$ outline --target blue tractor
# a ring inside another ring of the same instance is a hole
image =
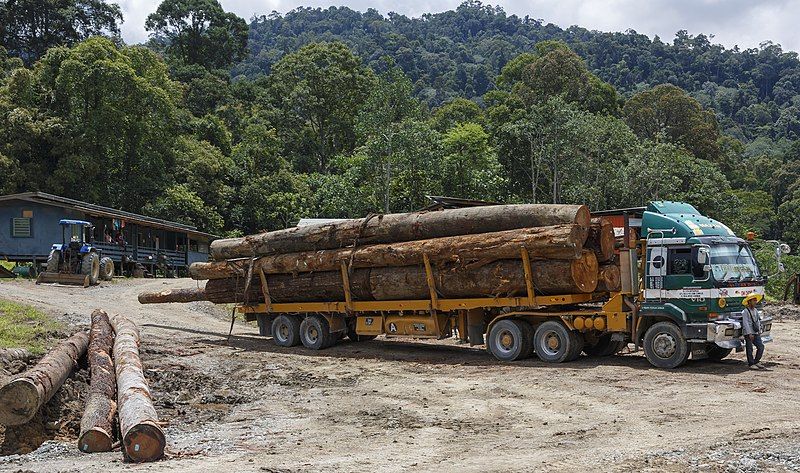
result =
[[[89,222],[80,220],[62,219],[59,223],[62,229],[62,243],[53,245],[47,261],[46,271],[40,274],[37,283],[44,282],[54,282],[66,284],[97,285],[101,279],[109,280],[113,277],[114,271],[113,261],[109,258],[102,258],[101,251],[92,246],[93,225]]]

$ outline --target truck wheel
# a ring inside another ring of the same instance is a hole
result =
[[[113,279],[115,271],[114,264],[113,260],[109,257],[104,257],[100,259],[101,272],[100,270],[101,279],[105,281],[109,281]]]
[[[569,334],[572,338],[572,342],[571,351],[566,361],[573,361],[578,359],[585,345],[585,338],[582,333],[575,331],[569,331]]]
[[[658,322],[649,328],[645,334],[644,339],[644,349],[646,357],[651,364],[656,367],[670,369],[681,366],[688,358],[689,352],[687,343],[678,326],[671,322]]]
[[[274,342],[279,346],[290,347],[298,345],[301,341],[300,333],[301,329],[301,322],[298,316],[293,316],[279,315],[273,320],[271,329]]]
[[[46,267],[46,271],[55,273],[59,272],[60,256],[61,258],[60,251],[53,249],[50,253],[47,262]]]
[[[306,317],[300,324],[300,338],[303,345],[307,348],[315,350],[323,349],[332,345],[335,341],[334,334],[331,334],[329,325],[326,319],[322,315],[314,314]]]
[[[568,361],[569,357],[573,352],[574,338],[563,324],[555,321],[546,321],[537,327],[534,337],[534,348],[537,355],[542,361],[558,363]]]
[[[599,337],[598,342],[592,345],[587,345],[583,348],[583,352],[590,357],[604,357],[614,355],[622,349],[620,341],[612,341],[612,334],[608,333]]]
[[[486,345],[489,352],[497,359],[501,361],[514,361],[531,355],[531,326],[526,322],[521,320],[503,319],[494,324],[489,334]]]
[[[720,361],[726,357],[732,352],[732,348],[724,348],[719,346],[715,344],[709,344],[706,351],[708,359],[715,361]]]
[[[88,275],[90,285],[97,285],[100,277],[100,262],[97,253],[93,252],[89,252],[83,256],[81,267],[81,274]]]

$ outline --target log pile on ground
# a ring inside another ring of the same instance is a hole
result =
[[[521,204],[369,216],[365,218],[288,229],[229,239],[215,240],[210,247],[213,261],[191,265],[190,274],[196,280],[208,280],[204,289],[187,289],[140,294],[140,303],[187,302],[205,300],[217,303],[264,302],[261,272],[264,276],[271,302],[343,301],[345,297],[341,268],[347,269],[352,301],[427,299],[430,295],[424,263],[430,262],[436,291],[441,298],[462,298],[524,296],[527,292],[522,256],[525,249],[530,260],[534,290],[539,295],[575,294],[617,290],[619,283],[619,271],[614,275],[612,269],[599,270],[601,263],[607,266],[615,259],[615,237],[611,222],[601,218],[592,219],[587,207],[579,205]]]
[[[116,412],[116,404],[115,399],[116,385],[113,362],[111,356],[114,334],[107,313],[96,309],[91,316],[92,323],[90,335],[88,354],[91,375],[88,400],[81,423],[81,431],[78,441],[79,448],[85,453],[111,451],[113,443],[113,429]]]

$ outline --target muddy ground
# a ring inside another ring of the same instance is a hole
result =
[[[25,444],[18,433],[0,433],[5,456],[0,456],[0,471],[71,471],[84,473],[124,470],[151,471],[258,472],[353,471],[528,471],[532,470],[677,471],[800,471],[800,323],[795,308],[779,308],[783,320],[773,323],[774,342],[767,346],[768,373],[747,370],[742,353],[720,363],[694,360],[675,372],[652,369],[640,352],[599,360],[585,358],[563,365],[548,365],[533,359],[511,364],[496,363],[483,349],[461,346],[452,341],[422,342],[379,339],[360,343],[344,342],[323,352],[279,348],[259,336],[254,326],[237,322],[232,339],[228,340],[229,311],[204,303],[140,306],[135,300],[139,291],[194,286],[191,280],[122,280],[89,289],[34,285],[26,281],[0,282],[0,297],[34,305],[71,325],[87,324],[93,308],[126,315],[141,325],[143,362],[168,439],[167,459],[147,465],[124,464],[120,452],[86,455],[76,449],[76,427],[85,386],[85,372],[78,371],[22,437],[36,439]]]

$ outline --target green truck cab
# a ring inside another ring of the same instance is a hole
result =
[[[649,361],[657,367],[672,368],[682,365],[689,357],[722,359],[735,349],[740,350],[743,344],[741,325],[742,300],[747,294],[755,293],[764,296],[766,277],[759,268],[748,242],[738,237],[725,224],[702,215],[690,204],[656,200],[648,205],[641,218],[642,256],[642,291],[639,298],[638,323],[635,331],[638,343],[642,346]],[[759,309],[763,328],[762,341],[771,342],[771,320]]]

